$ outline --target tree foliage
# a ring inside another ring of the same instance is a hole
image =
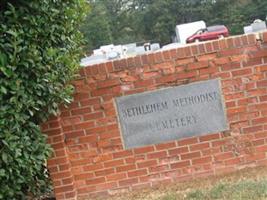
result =
[[[99,45],[103,45],[111,43],[112,39],[111,29],[110,22],[111,24],[110,19],[107,14],[108,12],[106,7],[102,4],[98,2],[92,4],[89,14],[87,16],[83,26],[82,25],[81,30],[86,38],[87,38],[87,46],[92,48],[94,49],[98,47]]]
[[[171,42],[171,36],[175,34],[174,30],[176,25],[200,20],[204,20],[209,25],[223,24],[227,26],[232,34],[241,34],[243,31],[243,26],[251,24],[256,19],[260,19],[264,20],[267,14],[267,0],[163,0],[96,0],[91,1],[91,5],[100,4],[106,8],[107,23],[109,24],[109,30],[108,34],[99,34],[106,32],[97,28],[96,30],[95,35],[101,35],[102,38],[111,38],[110,43],[121,44],[126,43],[152,40],[164,44]],[[96,48],[104,43],[94,43],[96,44],[90,48]],[[98,21],[94,20],[90,20],[90,24],[97,24]],[[90,41],[90,37],[86,38]]]
[[[86,4],[85,0],[44,0],[40,1],[36,0],[29,1],[25,0],[5,0],[0,3],[0,109],[0,199],[25,199],[30,195],[37,195],[48,187],[47,182],[47,174],[45,165],[45,161],[51,152],[50,148],[46,143],[46,138],[41,132],[39,125],[48,115],[57,113],[59,103],[64,102],[69,102],[72,89],[69,83],[78,67],[82,35],[78,30],[80,22],[85,16],[85,12]]]

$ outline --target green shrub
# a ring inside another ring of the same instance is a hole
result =
[[[72,89],[69,83],[78,67],[82,38],[80,32],[78,31],[80,22],[85,16],[86,4],[86,0],[5,0],[0,2],[0,114],[0,199],[25,199],[29,196],[37,195],[44,191],[47,187],[47,175],[45,166],[45,162],[51,151],[50,147],[46,143],[46,138],[41,132],[39,124],[48,117],[48,115],[57,113],[59,103],[70,101]]]

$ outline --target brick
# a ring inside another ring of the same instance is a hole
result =
[[[82,143],[87,143],[96,142],[97,140],[97,135],[86,135],[88,136],[80,137],[79,138],[79,142]]]
[[[199,70],[199,74],[201,75],[210,74],[214,74],[220,70],[216,67],[214,66],[211,67],[202,69]]]
[[[185,57],[189,57],[193,56],[192,51],[191,53],[191,48],[188,46],[184,48]]]
[[[128,68],[134,68],[135,66],[135,61],[133,57],[130,57],[126,59]]]
[[[65,149],[56,150],[55,148],[54,152],[57,158],[58,157],[62,157],[67,155],[67,153]]]
[[[229,159],[234,157],[233,152],[223,152],[225,153],[221,153],[214,156],[214,160],[217,161],[221,161]]]
[[[127,165],[116,167],[116,172],[122,172],[131,170],[135,170],[136,169],[136,165],[134,164],[131,164]]]
[[[190,166],[190,161],[179,161],[181,162],[174,163],[170,165],[171,169],[183,168],[189,166]]]
[[[114,159],[126,157],[133,155],[133,151],[131,150],[126,150],[122,151],[113,153],[113,157]]]
[[[104,163],[104,167],[106,168],[110,167],[114,167],[124,165],[124,160],[122,159],[118,160],[114,160],[110,161]]]
[[[66,192],[65,194],[65,198],[68,198],[66,199],[71,198],[75,198],[76,194],[76,192],[74,191],[72,192]]]
[[[119,186],[125,186],[132,185],[138,183],[138,178],[130,178],[132,179],[128,179],[119,181]]]
[[[184,58],[182,59],[177,59],[175,63],[177,64],[175,65],[184,65],[195,62],[195,59],[193,58]]]
[[[144,80],[149,79],[151,79],[159,76],[161,72],[159,71],[150,71],[148,72],[143,72],[142,76]]]
[[[51,144],[52,148],[55,149],[62,149],[66,146],[65,145],[63,141],[62,142]]]
[[[263,102],[267,101],[267,95],[263,96],[260,96],[259,98],[261,102]]]
[[[199,43],[201,44],[198,44],[199,53],[202,54],[206,53],[205,45],[203,43]]]
[[[264,35],[262,36],[263,42],[265,42],[266,44],[267,40],[267,32],[263,32],[262,34]]]
[[[148,63],[148,55],[147,54],[143,54],[142,56],[141,54],[141,60],[143,65],[147,65]]]
[[[158,52],[154,54],[153,54],[155,62],[155,63],[159,63],[163,62],[164,58],[162,52]]]
[[[96,188],[97,191],[105,190],[116,188],[118,187],[118,184],[115,182],[111,182],[109,183],[105,183],[97,185]],[[100,195],[99,192],[98,195]],[[102,194],[104,195],[106,193]],[[107,191],[103,191],[105,192]]]
[[[257,82],[257,87],[267,87],[267,80],[262,80],[260,81]]]
[[[221,71],[231,71],[236,70],[241,68],[241,66],[240,62],[233,62],[235,63],[231,62],[233,63],[228,63],[220,66]]]
[[[228,101],[230,102],[225,102],[225,104],[227,108],[231,108],[236,106],[236,102],[234,101]]]
[[[215,140],[220,138],[220,134],[218,132],[217,134],[213,134],[202,136],[199,137],[200,142],[208,141]]]
[[[86,180],[86,184],[89,185],[94,185],[98,184],[103,183],[105,182],[105,178],[104,177],[100,177],[98,178],[97,178]]]
[[[189,64],[188,64],[186,69],[191,70],[205,68],[209,66],[209,65],[208,61],[200,61],[198,62],[193,63]]]
[[[104,132],[100,134],[100,140],[105,139],[113,139],[111,138],[115,139],[113,138],[118,138],[120,135],[118,131],[112,131],[108,132]]]
[[[245,69],[242,69],[234,71],[232,71],[232,74],[234,77],[239,76],[247,75],[252,73],[252,70],[249,68]]]
[[[231,100],[242,98],[244,98],[245,97],[244,92],[239,92],[231,94],[227,94],[223,95],[225,96],[225,99],[226,101]]]
[[[164,76],[161,77],[156,79],[156,83],[168,83],[173,82],[177,80],[177,76],[176,78],[177,75],[173,74]]]
[[[234,46],[237,47],[241,47],[242,46],[242,42],[241,37],[238,37],[234,38]]]
[[[113,63],[114,62],[110,61],[105,64],[106,72],[108,73],[113,72]]]
[[[108,175],[106,177],[107,181],[115,181],[125,179],[127,178],[127,173],[118,173],[114,174]]]
[[[252,125],[263,124],[265,124],[263,123],[267,124],[267,117],[260,117],[262,118],[253,119],[252,121]]]
[[[91,96],[93,97],[102,96],[110,94],[112,94],[112,92],[111,88],[101,88],[103,89],[99,89],[91,91]]]
[[[172,49],[168,52],[170,52],[170,57],[173,59],[175,59],[179,57],[182,58],[180,57],[184,57],[185,53],[183,49],[181,48],[179,49]]]
[[[84,115],[83,116],[84,121],[90,120],[94,120],[104,117],[104,113],[102,112],[94,112],[96,113],[92,113]]]
[[[158,151],[160,152],[156,152],[147,154],[147,158],[150,159],[162,158],[167,156],[167,152],[165,151]]]
[[[89,92],[85,92],[81,93],[75,93],[74,95],[74,99],[77,100],[81,100],[89,98]]]
[[[259,126],[255,126],[244,128],[243,127],[243,132],[246,133],[252,133],[259,132],[263,130],[263,126],[261,125],[257,125]]]
[[[201,62],[201,61],[205,61],[214,60],[217,56],[217,54],[216,53],[212,53],[210,54],[209,54],[197,56],[197,60]]]
[[[128,176],[129,178],[134,177],[147,175],[147,169],[138,169],[140,170],[136,170],[128,172]]]
[[[170,156],[175,155],[179,155],[180,154],[189,152],[188,147],[186,146],[184,147],[180,147],[168,150],[169,155],[172,155]]]
[[[245,156],[245,160],[248,162],[251,162],[265,159],[266,158],[265,153],[266,152],[262,152],[258,153]]]
[[[89,135],[98,133],[102,133],[101,134],[105,132],[106,131],[106,127],[93,127],[95,128],[91,128],[86,130],[86,134]]]
[[[198,138],[187,138],[185,139],[179,140],[178,142],[178,146],[183,146],[191,144],[194,144],[198,142]]]
[[[143,147],[134,149],[134,153],[137,154],[142,154],[152,152],[154,151],[154,146],[145,146],[147,147]]]
[[[147,58],[148,64],[153,65],[155,63],[154,56],[152,52],[151,51],[148,55],[147,53]]]
[[[253,146],[260,146],[265,144],[265,143],[264,139],[260,139],[256,140],[253,140],[252,142]]]
[[[147,160],[149,161],[145,161],[137,163],[137,167],[140,168],[145,168],[157,165],[157,161],[155,160]]]
[[[149,173],[153,173],[166,171],[170,169],[168,164],[164,164],[166,165],[163,165],[152,167],[149,168]]]
[[[63,158],[54,158],[48,159],[48,164],[50,167],[62,164],[64,164],[68,163],[68,161],[66,157],[61,157]]]
[[[257,98],[255,97],[249,97],[247,98],[243,98],[238,100],[237,104],[240,106],[247,105],[251,103],[256,103],[257,102]]]
[[[142,63],[141,56],[135,56],[134,59],[136,68],[137,67],[143,66],[142,65]]]
[[[71,110],[71,114],[74,116],[75,115],[81,115],[85,113],[89,113],[93,111],[92,110],[91,107],[86,107],[82,108]]]
[[[221,58],[216,58],[213,62],[217,65],[221,65],[228,64],[230,60],[229,61],[229,57],[219,57]]]
[[[258,132],[260,133],[255,133],[255,138],[263,138],[267,137],[267,132]]]
[[[193,55],[198,55],[199,54],[198,45],[193,45],[191,46],[190,46],[192,54]]]
[[[81,173],[83,172],[79,173],[78,175],[74,175],[74,180],[76,181],[81,180],[85,180],[90,179],[94,177],[94,173],[91,172],[87,173]]]
[[[181,154],[181,159],[184,160],[196,158],[201,156],[200,152],[199,151],[190,153]]]
[[[93,160],[94,163],[104,162],[107,161],[112,160],[112,154],[108,153],[109,154],[100,154],[97,158],[96,156]]]
[[[214,52],[212,42],[206,42],[205,45],[206,52],[209,53]],[[212,59],[211,57],[210,59]]]
[[[257,88],[259,89],[251,90],[247,91],[247,96],[261,96],[266,94],[267,92],[267,88]],[[265,106],[267,105],[263,105],[263,107]]]
[[[141,155],[141,154],[137,156],[136,155],[132,157],[125,158],[125,163],[128,164],[133,164],[137,162],[145,160],[145,155]]]
[[[136,88],[148,87],[154,85],[154,80],[152,79],[147,79],[149,80],[144,80],[135,82],[134,85]]]
[[[212,161],[212,157],[210,156],[206,156],[208,157],[197,158],[199,159],[193,159],[192,161],[192,165],[197,165],[201,164],[210,163]]]
[[[233,48],[234,46],[234,42],[233,38],[226,38],[226,42],[227,42],[229,48]]]
[[[170,51],[167,50],[162,52],[163,56],[163,59],[166,61],[168,61],[171,57]]]
[[[190,151],[193,151],[202,150],[210,147],[209,143],[202,143],[198,144],[192,145],[190,147]]]
[[[83,166],[83,170],[86,171],[93,171],[103,169],[103,164],[101,163],[96,163],[92,164]]]
[[[159,179],[155,181],[152,181],[152,187],[159,187],[163,185],[171,185],[169,184],[173,181],[171,180],[173,179],[166,177]]]
[[[243,107],[239,107],[231,108],[227,110],[227,114],[230,115],[236,114],[245,113],[247,108],[244,106]]]
[[[112,174],[116,171],[115,170],[114,168],[108,168],[110,169],[98,170],[100,171],[95,171],[95,175],[96,177],[99,176],[106,176],[110,174]]]
[[[240,158],[235,158],[231,159],[224,161],[225,165],[235,165],[240,163],[241,162]]]
[[[253,47],[255,46],[251,47],[237,48],[236,48],[224,50],[220,51],[219,54],[222,58],[223,57],[235,55],[241,54],[248,53],[251,51],[253,51],[257,50],[257,47]]]
[[[260,146],[256,147],[256,152],[266,152],[267,150],[267,145],[262,145],[264,146]]]
[[[94,98],[85,99],[81,101],[80,100],[81,107],[89,106],[97,104],[100,104],[100,98],[98,97],[92,97]]]
[[[136,184],[132,186],[132,190],[135,191],[136,190],[140,190],[148,188],[151,186],[151,183],[138,183],[140,184]]]
[[[258,66],[256,69],[258,70],[256,71],[263,72],[267,71],[267,65],[263,65],[265,66]]]
[[[184,79],[193,77],[197,76],[197,71],[189,71],[191,72],[186,72],[178,73],[176,76],[177,79]]]
[[[64,193],[68,191],[73,191],[74,190],[74,186],[72,185],[65,185],[67,186],[55,187],[54,189],[55,193]]]
[[[212,41],[212,44],[213,50],[217,52],[220,48],[219,46],[219,42],[215,40],[216,41]]]
[[[176,143],[174,142],[167,142],[169,143],[164,143],[155,145],[157,151],[158,150],[169,149],[175,147],[176,147]]]

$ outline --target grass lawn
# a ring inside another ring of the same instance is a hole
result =
[[[214,200],[260,200],[267,199],[267,167],[259,167],[255,168],[249,168],[241,170],[237,172],[225,175],[216,176],[205,178],[198,179],[165,186],[160,186],[156,188],[142,190],[120,194],[114,196],[106,199],[115,200]]]

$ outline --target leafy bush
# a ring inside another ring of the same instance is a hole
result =
[[[41,132],[39,124],[48,117],[48,115],[57,113],[59,103],[70,101],[72,89],[69,82],[78,68],[82,37],[78,30],[80,22],[85,16],[86,4],[86,0],[13,0],[5,0],[0,2],[0,114],[0,199],[26,199],[28,195],[32,196],[40,194],[47,186],[47,175],[45,166],[45,162],[51,151],[50,147],[46,143],[46,138]]]

